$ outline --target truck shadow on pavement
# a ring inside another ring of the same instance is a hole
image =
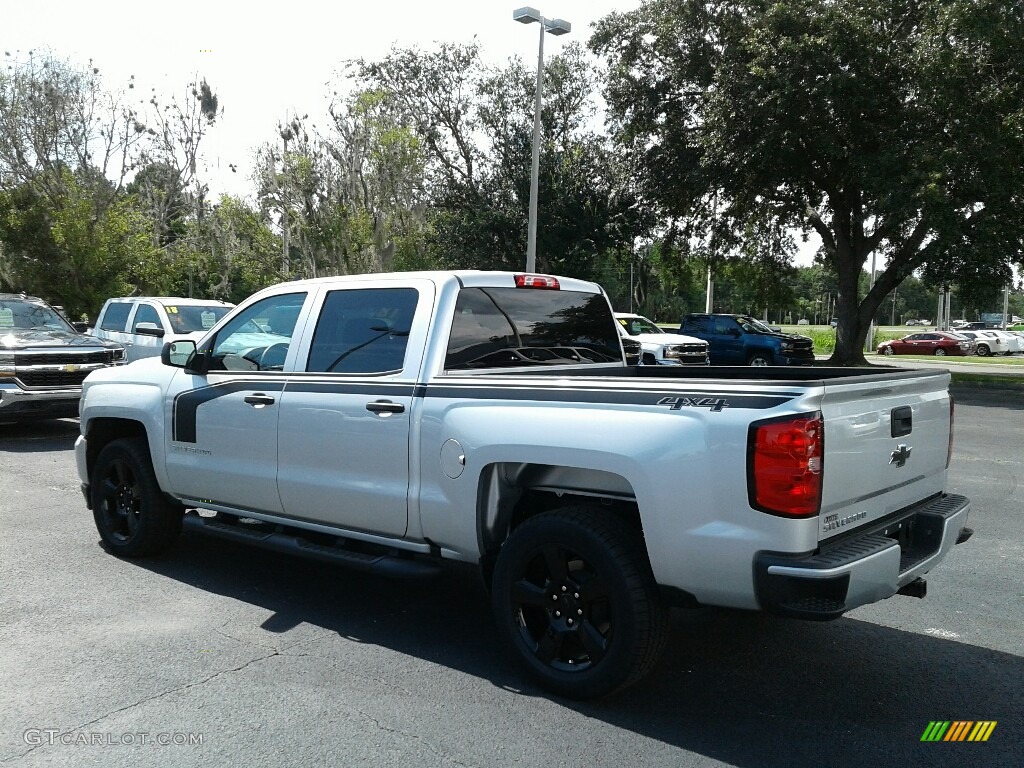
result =
[[[788,620],[747,612],[706,609],[673,613],[670,647],[655,673],[631,689],[597,702],[577,702],[549,696],[530,681],[504,649],[491,618],[487,593],[474,572],[456,566],[429,580],[390,579],[275,554],[189,533],[169,556],[133,564],[170,579],[256,606],[274,614],[259,627],[242,628],[265,638],[259,642],[286,648],[290,630],[307,623],[337,634],[324,641],[342,655],[346,643],[369,643],[491,682],[497,699],[510,695],[546,699],[599,724],[603,723],[733,766],[1019,765],[1024,738],[1024,659],[1011,654],[850,618],[823,624]],[[996,720],[998,725],[987,743],[921,743],[924,730],[935,720]]]
[[[73,450],[75,441],[79,433],[79,423],[77,419],[60,419],[22,423],[0,424],[0,452],[27,453],[48,452],[58,450]]]

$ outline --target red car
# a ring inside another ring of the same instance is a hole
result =
[[[974,342],[967,338],[951,332],[934,331],[910,334],[901,338],[884,342],[878,346],[877,352],[884,355],[905,354],[942,356],[947,355],[968,355],[973,354]]]

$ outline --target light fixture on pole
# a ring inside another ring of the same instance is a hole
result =
[[[523,24],[540,23],[538,62],[535,95],[534,125],[531,174],[526,272],[536,272],[537,207],[538,187],[542,90],[543,74],[543,49],[545,32],[558,36],[571,32],[571,24],[561,19],[545,19],[538,10],[530,7],[524,7],[513,11],[513,19]]]

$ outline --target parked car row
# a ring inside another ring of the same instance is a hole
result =
[[[80,333],[59,313],[42,299],[24,294],[0,293],[0,424],[34,418],[59,418],[77,416],[83,379],[96,369],[125,363],[125,351],[121,345]]]
[[[877,353],[888,356],[902,354],[943,356],[948,355],[971,356],[975,355],[983,357],[998,354],[1004,355],[1024,353],[1024,332],[1006,331],[934,331],[913,333],[898,339],[886,341],[878,345]]]
[[[60,311],[39,298],[23,294],[0,293],[0,424],[32,419],[77,417],[83,380],[93,371],[104,367],[121,365],[146,357],[159,355],[165,341],[191,338],[197,340],[234,306],[225,302],[173,297],[126,297],[109,299],[104,305],[94,327],[83,330],[67,320]],[[254,329],[263,334],[271,333],[266,329]]]

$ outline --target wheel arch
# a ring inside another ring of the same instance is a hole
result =
[[[145,426],[142,422],[123,418],[102,417],[89,420],[86,436],[87,442],[86,462],[90,478],[94,469],[96,459],[102,450],[113,441],[126,438],[146,438],[148,446],[148,436]]]
[[[495,462],[484,467],[479,475],[476,506],[478,540],[485,583],[489,585],[494,563],[502,545],[512,531],[528,519],[548,510],[576,503],[587,504],[601,509],[624,520],[642,534],[643,527],[634,489],[626,477],[615,473],[591,468],[516,462]]]

